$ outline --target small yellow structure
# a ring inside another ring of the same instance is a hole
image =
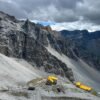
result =
[[[48,76],[47,79],[47,83],[45,84],[49,85],[53,85],[58,83],[57,82],[58,78],[56,76],[50,75],[52,76]]]
[[[85,90],[86,91],[91,91],[92,89],[92,88],[88,86],[83,84],[80,82],[76,82],[75,85],[81,89]]]
[[[81,84],[81,82],[76,82],[75,84],[78,88]]]

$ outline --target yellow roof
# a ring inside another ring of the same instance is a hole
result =
[[[59,79],[55,76],[48,76],[48,80],[52,81],[53,83],[54,80],[58,80]]]
[[[92,88],[88,86],[83,84],[80,82],[76,82],[75,85],[79,87],[79,88],[87,91],[91,91],[92,89]]]
[[[81,89],[89,91],[93,89],[92,88],[88,86],[84,85],[80,85],[80,87]]]
[[[76,82],[75,84],[76,86],[80,86],[81,84],[81,82]]]

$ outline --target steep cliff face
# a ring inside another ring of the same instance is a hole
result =
[[[53,73],[68,77],[72,82],[74,79],[73,74],[70,68],[69,68],[62,62],[52,55],[47,51],[46,47],[50,45],[54,48],[60,52],[60,50],[57,46],[57,42],[55,36],[53,35],[53,31],[51,30],[49,26],[45,28],[42,26],[38,24],[35,24],[29,21],[30,20],[23,21],[19,21],[17,20],[13,17],[2,12],[0,12],[0,52],[8,56],[16,57],[18,58],[22,58],[30,62],[34,65],[38,67],[42,67],[46,72]]]

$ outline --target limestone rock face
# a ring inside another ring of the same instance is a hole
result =
[[[51,73],[55,73],[55,74],[64,76],[68,77],[71,81],[74,81],[74,77],[70,68],[70,71],[69,68],[63,63],[55,57],[48,52],[46,48],[49,45],[60,53],[61,53],[61,49],[59,48],[59,44],[57,39],[58,39],[59,36],[57,37],[53,35],[54,32],[52,31],[50,27],[46,27],[46,29],[45,30],[43,26],[30,22],[28,19],[25,21],[19,21],[14,17],[9,15],[2,12],[0,12],[0,53],[2,53],[8,56],[20,58],[22,58],[28,61],[33,65],[39,67],[37,68],[42,68],[47,72]]]

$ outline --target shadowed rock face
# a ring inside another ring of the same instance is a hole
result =
[[[8,55],[8,51],[9,51],[7,46],[0,46],[0,53],[7,55]]]
[[[65,37],[65,40],[69,40],[68,39],[72,42],[69,42],[72,44],[68,46],[73,50],[71,51],[78,57],[82,59],[86,62],[91,66],[98,70],[100,70],[100,31],[93,32],[89,32],[85,30],[79,31],[80,30],[72,31],[63,30],[62,32],[61,30],[61,34],[64,39]],[[61,51],[64,52],[64,50]]]
[[[50,45],[59,52],[61,52],[58,45],[57,46],[57,41],[55,36],[52,34],[54,33],[51,29],[50,27],[44,29],[44,27],[40,25],[32,23],[28,20],[24,21],[19,21],[17,20],[13,17],[2,12],[0,12],[0,52],[8,56],[20,58],[22,58],[30,62],[34,65],[41,68],[41,67],[46,71],[50,73],[53,73],[68,77],[72,82],[74,79],[73,74],[71,69],[70,69],[63,63],[55,57],[49,53],[45,47],[48,47],[46,46]]]

